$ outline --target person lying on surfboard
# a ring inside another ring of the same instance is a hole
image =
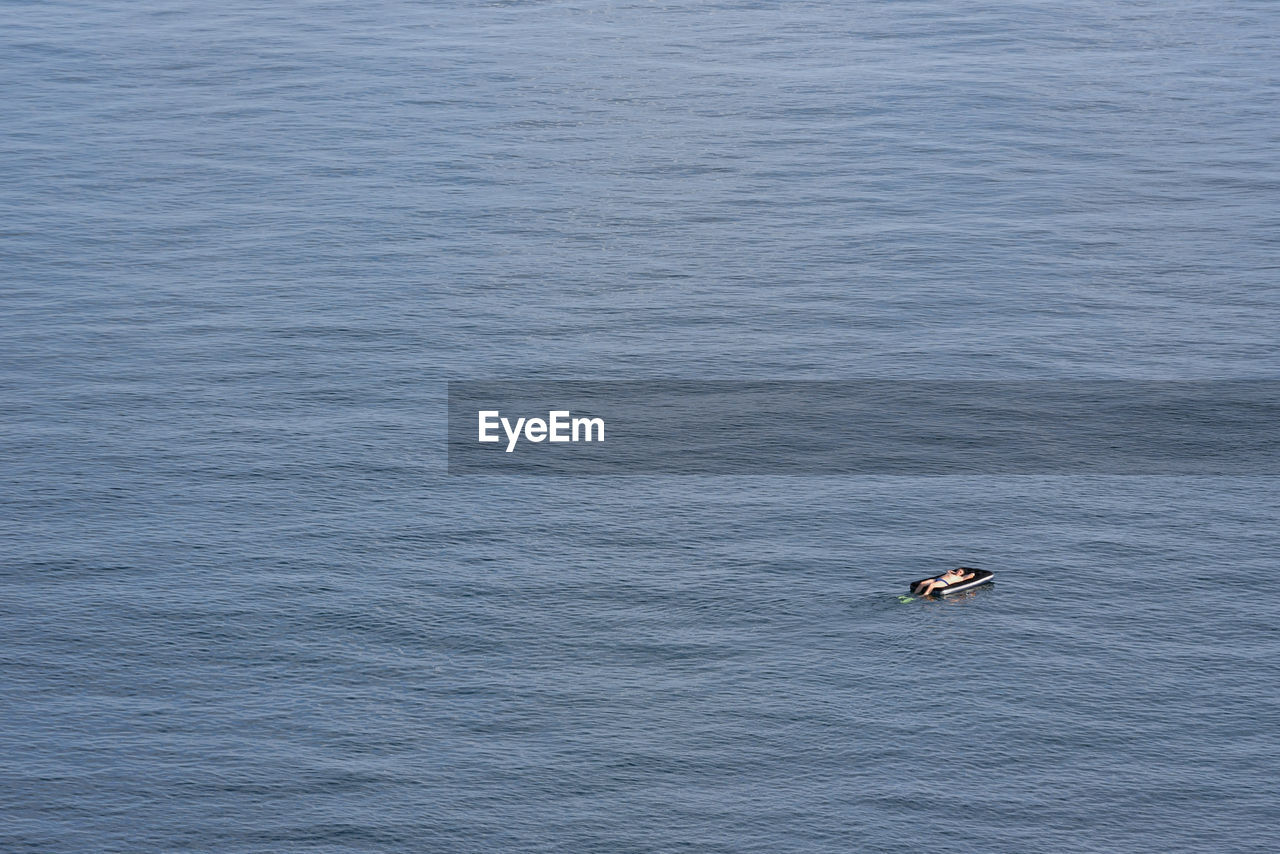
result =
[[[963,567],[950,570],[935,578],[919,583],[915,591],[918,596],[928,596],[936,590],[943,589],[957,583],[973,578],[973,572],[967,572]]]

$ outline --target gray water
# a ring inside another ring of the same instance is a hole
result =
[[[0,786],[0,850],[7,852],[378,852],[1275,851],[1280,645],[1272,596],[1280,555],[1275,477],[966,476],[464,477],[445,472],[445,381],[461,379],[1276,379],[1280,203],[1280,6],[1267,2],[482,3],[86,2],[0,5]],[[962,563],[996,571],[997,584],[951,602],[898,601],[909,581]]]

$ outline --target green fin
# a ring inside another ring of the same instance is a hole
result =
[[[908,603],[914,601],[914,597],[905,595],[898,596],[899,603]]]

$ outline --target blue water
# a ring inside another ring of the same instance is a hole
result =
[[[476,378],[1222,378],[1279,376],[1280,6],[1269,2],[763,2],[113,3],[86,1],[3,4],[0,13],[0,821],[3,852],[1129,852],[1277,850],[1280,642],[1272,593],[1280,563],[1280,484],[1272,477],[449,477],[445,470],[445,380]],[[960,563],[996,570],[998,584],[953,602],[899,602],[907,582]]]

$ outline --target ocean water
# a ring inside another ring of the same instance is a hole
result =
[[[1280,6],[1267,2],[748,2],[81,2],[0,5],[0,774],[0,851],[62,852],[1270,852],[1280,848],[1280,633],[1272,594],[1280,564],[1280,485],[1275,477],[991,476],[458,476],[445,468],[445,382],[478,379],[1273,379],[1279,376]],[[996,571],[996,584],[952,601],[899,601],[907,582],[962,563]]]

